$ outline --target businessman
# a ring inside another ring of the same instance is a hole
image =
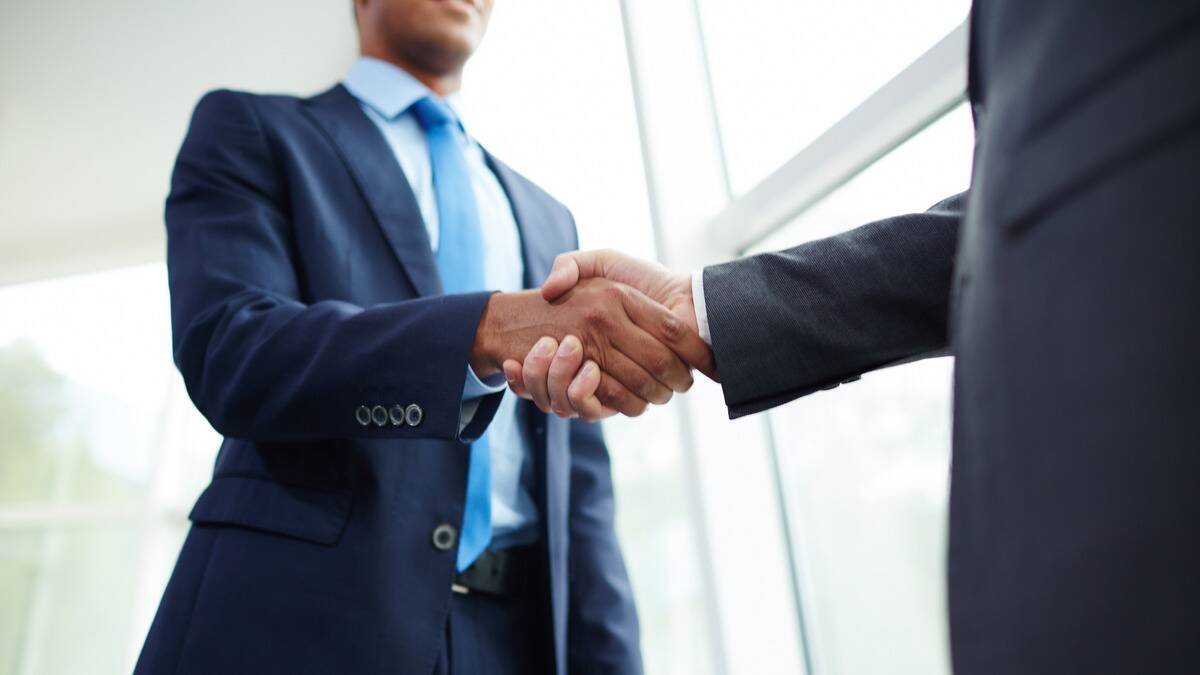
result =
[[[493,674],[640,673],[639,627],[614,527],[609,457],[598,426],[548,417],[505,391],[501,361],[525,355],[546,332],[605,367],[603,405],[634,415],[692,384],[688,363],[712,362],[708,346],[688,331],[661,332],[675,317],[636,290],[600,279],[552,305],[524,287],[545,277],[555,255],[576,247],[574,223],[566,208],[480,147],[457,112],[456,99],[464,63],[482,38],[492,6],[491,0],[354,0],[362,56],[338,86],[310,99],[216,91],[200,100],[176,163],[165,211],[175,359],[194,403],[224,437],[211,482],[192,510],[190,529],[138,662],[136,673]],[[541,343],[551,355],[559,341]]]
[[[1200,2],[1059,2],[978,0],[972,11],[968,86],[978,135],[971,188],[925,212],[875,222],[835,237],[681,274],[613,252],[566,254],[556,264],[542,291],[551,300],[582,278],[609,278],[639,287],[712,343],[730,416],[748,415],[858,378],[863,372],[949,349],[956,357],[948,580],[952,663],[958,675],[1200,672],[1200,447],[1195,420],[1200,401],[1200,143]],[[505,363],[510,381],[545,408],[594,419],[614,412],[591,394],[604,368],[572,352]]]

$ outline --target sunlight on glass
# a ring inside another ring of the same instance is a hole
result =
[[[757,0],[751,4],[734,0],[699,0],[718,112],[734,191],[741,194],[782,164],[966,19],[970,0],[916,0],[908,2],[879,2],[875,0],[842,0],[834,3],[815,0]]]
[[[945,547],[950,449],[952,359],[942,358],[869,373],[861,381],[803,398],[769,414],[776,438],[781,440],[780,457],[810,650],[816,672],[878,672],[949,673],[949,652],[945,610]],[[973,140],[970,112],[964,104],[922,131],[754,248],[755,252],[789,247],[891,215],[920,211],[968,186]]]

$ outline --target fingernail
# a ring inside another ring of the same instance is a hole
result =
[[[552,338],[544,337],[538,341],[534,347],[533,352],[534,356],[549,356],[553,351],[554,347]]]
[[[576,353],[580,346],[579,340],[573,336],[569,336],[563,341],[559,351],[560,355],[565,356],[570,356]]]
[[[584,367],[583,371],[584,375],[591,376],[599,369],[595,362],[589,361]]]

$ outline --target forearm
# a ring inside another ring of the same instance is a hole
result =
[[[754,256],[705,269],[703,278],[704,300],[716,360],[731,417],[753,413],[821,389],[828,388],[890,363],[946,349],[950,292],[963,198],[959,196],[938,205],[929,212],[898,217],[866,225],[841,235],[809,243],[785,251]]]
[[[459,437],[464,378],[478,320],[488,293],[411,300],[364,309],[344,302],[328,301],[311,304],[248,290],[186,320],[176,336],[175,359],[195,404],[217,430],[226,435],[262,441],[306,440],[320,438]],[[422,410],[418,425],[396,414],[414,404]],[[378,415],[377,405],[388,414],[382,425],[377,418],[363,425],[360,407]],[[172,293],[175,298],[187,298],[187,293]]]

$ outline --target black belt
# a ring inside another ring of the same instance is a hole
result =
[[[542,567],[541,550],[540,545],[530,545],[497,551],[490,550],[483,552],[470,567],[456,576],[451,588],[455,593],[466,594],[475,592],[504,597],[517,597],[533,587],[539,577],[538,572]]]

